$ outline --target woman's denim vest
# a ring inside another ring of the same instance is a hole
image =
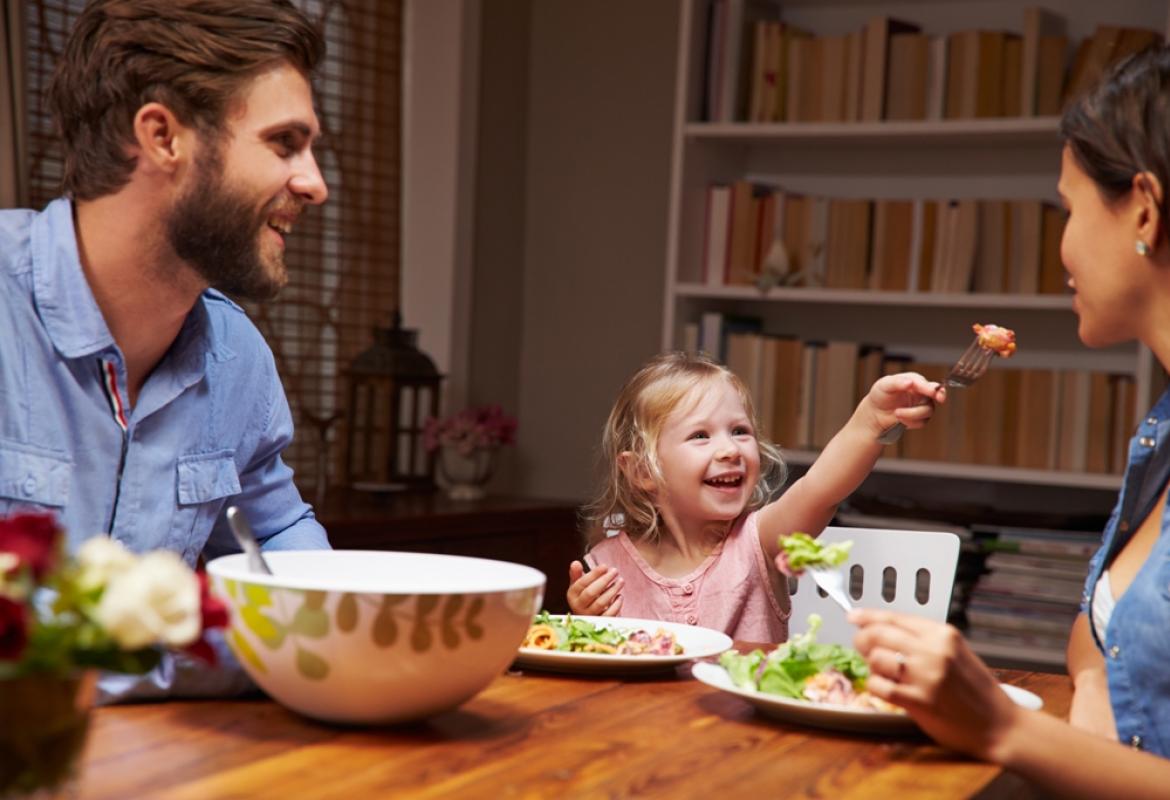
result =
[[[1154,513],[1161,513],[1161,533],[1144,565],[1116,604],[1102,640],[1095,641],[1106,659],[1108,686],[1120,742],[1170,758],[1170,537],[1167,533],[1170,517],[1164,508]],[[1096,581],[1154,507],[1170,476],[1170,390],[1166,391],[1140,424],[1129,446],[1127,469],[1119,498],[1104,533],[1103,544],[1091,560],[1081,608],[1091,620],[1090,603]]]

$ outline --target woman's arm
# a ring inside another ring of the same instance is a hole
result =
[[[855,610],[849,619],[860,628],[854,643],[870,663],[871,673],[867,688],[876,695],[905,708],[925,732],[941,744],[1015,771],[1063,798],[1165,798],[1170,784],[1170,761],[1138,751],[1074,727],[1050,715],[1016,706],[999,687],[995,678],[952,626],[913,616],[878,610]]]
[[[1071,629],[1067,651],[1067,664],[1074,690],[1068,721],[1074,726],[1107,738],[1117,740],[1116,726],[1109,697],[1105,660],[1093,640],[1087,616],[1083,612],[1077,616]]]
[[[829,442],[807,472],[776,500],[759,511],[758,524],[761,545],[768,556],[773,558],[778,554],[777,538],[799,531],[817,536],[831,520],[839,503],[851,494],[870,473],[883,448],[877,440],[882,431],[900,421],[910,430],[924,427],[933,412],[933,401],[945,402],[945,392],[938,383],[927,380],[916,372],[881,377],[862,400],[847,423]]]

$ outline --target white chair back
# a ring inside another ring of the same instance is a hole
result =
[[[841,568],[844,572],[846,591],[855,606],[886,609],[914,614],[945,623],[949,609],[960,546],[959,537],[952,532],[859,528],[827,527],[817,539],[823,543],[851,540],[853,544],[849,557]],[[822,616],[823,624],[816,641],[852,646],[856,627],[846,621],[844,610],[820,591],[807,572],[796,581],[797,587],[792,597],[792,614],[789,625],[789,636],[807,631],[807,616],[814,612]]]

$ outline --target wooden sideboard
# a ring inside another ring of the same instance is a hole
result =
[[[543,606],[555,613],[568,612],[566,599],[568,563],[582,553],[582,539],[577,530],[577,507],[573,502],[510,497],[489,497],[476,501],[452,501],[443,492],[375,493],[341,489],[330,494],[316,512],[335,548],[443,553],[504,560],[529,565],[544,572],[548,579]]]

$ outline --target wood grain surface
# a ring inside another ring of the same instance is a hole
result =
[[[97,708],[81,781],[81,798],[304,798],[409,798],[716,797],[896,798],[1028,797],[1031,789],[1015,776],[938,748],[920,735],[894,737],[837,733],[782,723],[756,714],[746,702],[691,679],[688,667],[653,677],[615,679],[510,671],[461,708],[420,723],[386,728],[345,728],[312,722],[264,698],[223,701],[185,701]],[[1066,716],[1071,695],[1066,676],[1002,670],[999,677],[1043,696],[1046,712]]]

